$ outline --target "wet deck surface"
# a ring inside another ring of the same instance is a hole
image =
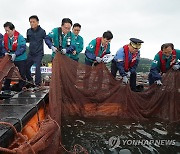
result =
[[[62,136],[63,143],[68,150],[72,149],[73,145],[79,144],[86,148],[90,154],[160,154],[176,154],[180,153],[180,124],[168,124],[168,123],[156,120],[157,121],[141,122],[125,121],[121,121],[117,119],[112,119],[100,120],[95,118],[93,119],[72,118],[70,119],[63,120],[62,125],[62,132],[63,138]]]
[[[47,89],[43,89],[45,90],[30,92],[31,91],[21,92],[13,96],[12,98],[4,100],[0,103],[0,121],[7,122],[8,122],[15,126],[18,131],[20,131],[21,130],[23,126],[25,126],[28,121],[36,114],[38,109],[43,106],[48,99],[48,94],[49,90]],[[0,146],[3,147],[7,147],[12,138],[13,138],[14,134],[10,128],[4,126],[0,126]]]

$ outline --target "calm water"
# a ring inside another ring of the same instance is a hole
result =
[[[73,145],[79,144],[86,148],[90,154],[160,154],[176,154],[180,154],[180,124],[168,124],[164,122],[160,121],[143,122],[125,121],[119,121],[118,119],[114,118],[104,120],[95,118],[91,119],[74,118],[72,119],[67,119],[62,121],[62,141],[65,146],[68,150],[72,149]]]

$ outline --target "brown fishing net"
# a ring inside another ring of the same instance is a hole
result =
[[[129,85],[126,86],[121,83],[121,80],[115,80],[112,76],[107,68],[104,64],[100,64],[94,67],[90,67],[72,60],[65,56],[58,53],[53,61],[53,72],[50,85],[49,102],[49,111],[51,118],[49,118],[40,125],[41,126],[36,136],[31,139],[27,142],[23,142],[23,144],[18,147],[19,153],[23,150],[23,154],[30,153],[49,153],[53,154],[58,153],[68,153],[62,146],[60,141],[61,137],[60,127],[57,125],[61,126],[61,118],[64,118],[72,116],[77,116],[91,118],[99,118],[116,117],[120,119],[148,120],[152,118],[159,118],[170,122],[179,121],[180,117],[180,72],[171,70],[163,76],[163,86],[158,86],[154,85],[144,92],[139,93],[131,91]],[[74,146],[75,149],[79,148],[83,153],[87,153],[87,151],[81,147]],[[74,150],[69,153],[79,153]]]
[[[65,56],[58,53],[53,62],[53,71],[51,84],[50,89],[50,113],[53,119],[55,119],[60,125],[61,121],[61,115],[65,117],[74,115],[86,117],[108,117],[115,116],[124,119],[132,118],[136,120],[147,120],[150,118],[157,117],[171,122],[180,120],[180,72],[171,70],[163,76],[163,86],[159,86],[153,85],[147,90],[141,93],[131,91],[129,86],[122,85],[121,80],[115,80],[112,76],[107,68],[104,64],[100,64],[94,67],[90,67],[73,61]]]

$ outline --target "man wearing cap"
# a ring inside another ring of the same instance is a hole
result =
[[[87,47],[86,46],[85,57],[86,55],[85,60],[85,64],[91,66],[94,64],[96,65],[102,62],[103,58],[104,55],[109,54],[110,54],[110,41],[111,41],[113,37],[113,33],[112,35],[111,31],[107,31],[105,32],[104,32],[102,37],[99,37],[91,41]]]
[[[162,78],[161,76],[162,74],[167,72],[171,67],[176,71],[180,69],[180,50],[174,49],[174,45],[171,43],[166,43],[161,46],[161,50],[156,54],[152,63],[149,75],[148,77],[149,81],[149,85],[153,85],[151,84],[156,83],[158,85],[162,85]]]
[[[128,77],[130,77],[130,84],[131,90],[136,91],[136,69],[138,65],[140,58],[140,52],[141,44],[144,43],[142,40],[135,38],[130,38],[130,43],[124,46],[118,50],[111,64],[111,73],[115,78],[116,76],[117,71],[119,71],[119,74],[122,76],[123,80],[122,78],[123,83],[128,84],[129,82]]]

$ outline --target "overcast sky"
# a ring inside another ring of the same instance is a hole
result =
[[[0,0],[0,32],[4,34],[3,24],[7,21],[11,21],[15,26],[17,31],[19,31],[25,38],[26,32],[29,27],[29,23],[28,18],[32,15],[37,15],[39,18],[41,27],[45,29],[48,34],[52,29],[61,25],[61,20],[65,17],[69,17],[74,23],[78,22],[82,25],[82,29],[80,35],[84,38],[85,46],[83,52],[85,48],[91,40],[97,37],[102,36],[103,32],[107,30],[111,30],[114,36],[114,37],[111,43],[111,51],[114,55],[118,49],[129,42],[129,38],[134,37],[142,39],[145,43],[142,45],[141,52],[141,57],[150,58],[152,59],[156,53],[160,50],[160,47],[163,43],[170,42],[174,43],[175,47],[176,48],[180,49],[180,43],[179,39],[180,33],[180,0],[63,0],[65,1],[59,0]],[[45,49],[45,53],[51,53],[51,50],[46,47]]]

